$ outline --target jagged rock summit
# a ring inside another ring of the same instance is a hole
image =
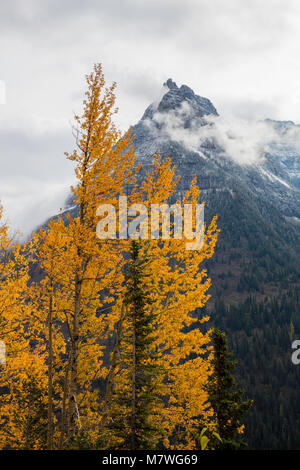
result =
[[[155,113],[167,113],[170,111],[176,111],[182,107],[183,103],[187,104],[191,108],[194,118],[203,118],[203,116],[212,114],[217,116],[218,114],[216,109],[209,99],[196,95],[193,90],[186,85],[183,85],[179,88],[175,82],[170,78],[164,83],[163,88],[165,92],[158,104],[151,104],[146,110],[141,120],[152,119]]]

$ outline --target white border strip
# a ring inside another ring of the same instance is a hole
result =
[[[5,82],[2,80],[0,80],[0,104],[5,104],[6,102],[6,89]]]

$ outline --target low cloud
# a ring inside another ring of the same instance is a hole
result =
[[[0,199],[4,206],[6,217],[13,229],[19,231],[26,237],[31,231],[53,215],[58,213],[60,208],[64,208],[66,199],[69,193],[69,186],[74,182],[73,169],[72,163],[65,158],[64,151],[71,150],[73,145],[70,124],[61,119],[43,118],[36,115],[29,115],[25,118],[6,123],[3,119],[0,125],[1,166],[0,179]]]
[[[17,232],[19,240],[24,240],[31,234],[33,230],[37,228],[54,215],[58,213],[65,208],[66,200],[70,193],[69,186],[63,183],[59,184],[51,183],[44,184],[35,180],[26,180],[23,185],[22,191],[11,191],[10,186],[2,188],[5,194],[2,200],[5,208],[4,219],[10,226],[12,232]]]
[[[280,126],[276,121],[266,120],[262,120],[256,121],[244,119],[231,115],[218,116],[210,115],[199,118],[195,117],[194,112],[188,102],[183,102],[180,108],[164,113],[156,112],[152,120],[148,119],[145,121],[145,125],[151,128],[152,132],[156,132],[168,139],[180,142],[185,145],[188,149],[195,151],[203,155],[203,147],[210,143],[217,147],[224,158],[231,158],[236,164],[245,165],[260,164],[264,162],[266,153],[271,151],[276,146],[290,146],[300,151],[300,127],[296,126],[292,122],[287,125]]]

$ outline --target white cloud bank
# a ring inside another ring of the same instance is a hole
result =
[[[150,127],[155,133],[156,123],[162,129],[166,138],[183,143],[187,148],[202,154],[201,147],[208,142],[211,142],[221,149],[221,155],[226,158],[231,158],[236,164],[245,165],[260,164],[264,162],[266,152],[272,151],[275,145],[280,146],[289,146],[300,151],[300,127],[292,125],[287,126],[284,130],[277,128],[276,123],[270,120],[258,121],[243,119],[229,114],[222,116],[208,115],[203,118],[206,122],[205,126],[195,118],[194,111],[186,100],[180,107],[167,113],[156,112],[153,117],[153,120],[145,119],[145,125]],[[189,126],[185,128],[185,123],[187,119],[191,120]]]
[[[239,160],[256,159],[260,145],[264,143],[263,127],[250,124],[251,145],[244,142],[248,119],[263,119],[267,117],[300,121],[299,47],[300,37],[300,0],[226,0],[154,0],[147,2],[139,0],[63,0],[11,0],[0,2],[0,79],[6,82],[6,104],[0,106],[0,198],[8,204],[8,215],[16,228],[24,229],[23,216],[34,224],[43,222],[55,205],[45,209],[45,216],[38,220],[38,211],[32,203],[50,199],[50,194],[59,194],[61,185],[67,187],[73,176],[72,169],[64,160],[63,152],[72,148],[70,128],[66,124],[72,117],[72,111],[80,112],[84,88],[84,75],[90,71],[93,63],[102,61],[108,84],[115,80],[118,84],[117,93],[119,109],[118,123],[124,131],[130,124],[136,123],[165,80],[170,77],[178,82],[187,84],[198,93],[211,99],[222,116],[242,116],[247,123],[236,122],[234,117],[221,117],[215,125],[220,142]],[[230,132],[237,136],[233,150]],[[245,158],[244,144],[256,150],[248,151]],[[62,203],[59,195],[54,213]],[[32,116],[40,117],[34,125]]]

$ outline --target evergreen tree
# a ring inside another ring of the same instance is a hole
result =
[[[155,434],[155,427],[151,424],[149,419],[152,410],[152,406],[156,399],[153,387],[157,371],[156,362],[156,352],[153,344],[155,339],[155,314],[146,310],[147,305],[151,304],[151,299],[148,292],[145,289],[145,268],[147,263],[147,259],[141,259],[139,255],[139,242],[133,241],[131,245],[131,254],[132,260],[129,266],[128,286],[128,290],[125,302],[128,306],[132,325],[132,386],[130,436],[130,446],[131,450],[151,448]]]
[[[214,449],[231,450],[237,450],[247,446],[241,436],[243,429],[243,425],[241,425],[241,420],[244,415],[252,405],[252,400],[243,401],[243,390],[238,388],[235,380],[231,373],[235,366],[236,361],[232,360],[232,354],[228,348],[226,334],[217,329],[214,329],[211,336],[214,349],[214,357],[212,361],[213,368],[213,372],[208,381],[208,386],[209,400],[215,412],[217,424],[217,431],[222,441],[214,440],[213,445]]]
[[[156,349],[154,343],[156,339],[155,328],[155,314],[147,308],[152,302],[145,284],[148,260],[140,255],[140,245],[138,241],[132,241],[130,251],[131,259],[129,263],[126,283],[127,287],[124,304],[125,308],[125,315],[120,345],[120,361],[118,366],[122,368],[124,381],[122,387],[117,389],[113,397],[115,414],[114,412],[109,426],[118,440],[116,447],[134,450],[155,448],[157,440],[157,429],[153,421],[154,410],[159,399],[155,391],[155,382],[160,370],[158,370]]]

